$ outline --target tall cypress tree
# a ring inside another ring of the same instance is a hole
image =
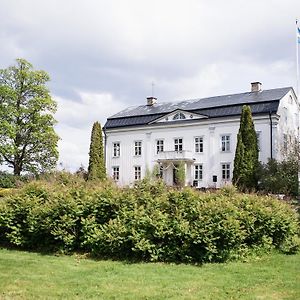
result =
[[[101,126],[99,122],[95,122],[93,125],[91,136],[91,141],[89,155],[88,177],[88,180],[93,180],[97,179],[104,180],[106,177],[106,172],[104,158],[102,131]]]
[[[240,126],[239,131],[237,137],[237,143],[234,162],[233,178],[233,182],[239,189],[243,191],[248,190],[252,190],[257,188],[257,169],[259,164],[258,157],[258,148],[256,132],[255,131],[250,107],[245,105],[244,104],[242,111],[240,122]]]

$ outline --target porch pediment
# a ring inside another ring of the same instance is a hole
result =
[[[196,113],[183,110],[179,109],[177,109],[172,112],[149,123],[150,124],[159,123],[172,122],[188,120],[199,119],[204,119],[208,118],[207,116],[198,114]]]

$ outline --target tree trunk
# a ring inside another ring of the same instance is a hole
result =
[[[15,163],[14,166],[14,175],[16,176],[20,176],[22,170],[21,169],[21,168],[18,163]]]

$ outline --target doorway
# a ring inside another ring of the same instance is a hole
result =
[[[178,185],[177,170],[179,166],[177,164],[175,165],[174,163],[173,168],[173,186],[177,186]]]

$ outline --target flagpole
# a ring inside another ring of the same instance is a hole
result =
[[[299,40],[298,25],[298,21],[296,18],[296,70],[297,74],[296,81],[296,92],[298,100],[299,102],[299,48],[298,50],[299,45],[299,41],[298,38]]]
[[[298,19],[296,19],[296,70],[297,74],[296,83],[297,84],[296,89],[296,95],[298,104],[299,106],[299,52],[300,34],[298,24]],[[299,149],[300,145],[300,114],[298,110],[298,148],[298,153],[300,153]],[[300,165],[298,160],[298,201],[300,201]]]

